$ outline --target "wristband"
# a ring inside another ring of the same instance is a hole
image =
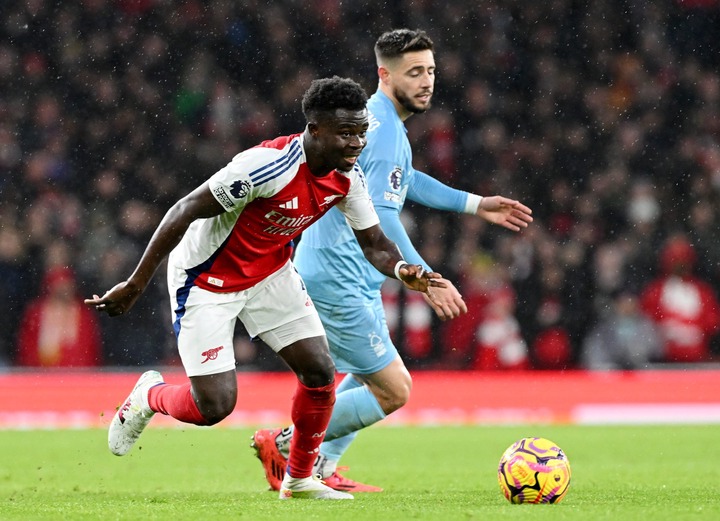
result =
[[[402,280],[399,273],[400,267],[407,264],[406,260],[401,260],[396,263],[396,264],[394,268],[394,274],[397,279]]]
[[[466,203],[465,209],[464,209],[463,213],[472,214],[476,214],[479,207],[483,198],[484,197],[474,194],[470,193],[467,198]]]

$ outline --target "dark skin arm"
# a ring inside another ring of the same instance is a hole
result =
[[[379,271],[388,277],[395,278],[394,269],[397,263],[403,259],[395,243],[386,236],[379,224],[363,230],[354,230],[356,238],[366,258]],[[402,282],[410,289],[426,293],[432,301],[433,297],[430,287],[446,287],[445,283],[441,281],[441,275],[434,272],[426,272],[422,266],[407,264],[401,266],[399,271]]]
[[[192,222],[198,219],[214,217],[225,211],[212,195],[207,184],[203,184],[188,195],[180,200],[168,210],[149,242],[143,255],[135,269],[128,279],[116,285],[101,297],[94,295],[92,299],[85,299],[85,304],[107,313],[111,316],[121,315],[129,311],[147,286],[159,266],[181,239]],[[395,244],[386,237],[379,226],[374,226],[365,230],[356,231],[356,236],[368,260],[383,274],[394,278],[394,266],[402,258]],[[408,264],[400,268],[400,274],[403,282],[408,288],[427,293],[432,300],[429,288],[433,286],[444,287],[439,274],[425,272],[422,267]]]
[[[192,222],[198,219],[211,217],[221,214],[224,210],[211,193],[209,187],[205,183],[173,205],[167,212],[151,238],[137,266],[128,279],[118,284],[108,291],[101,297],[94,295],[92,299],[85,299],[85,304],[107,313],[111,316],[121,315],[131,309],[136,301],[146,288],[158,267],[180,241]]]

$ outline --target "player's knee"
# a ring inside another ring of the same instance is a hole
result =
[[[319,358],[313,363],[304,368],[298,373],[298,377],[303,384],[307,387],[314,388],[323,387],[333,383],[335,375],[335,366],[329,356]]]
[[[213,425],[219,422],[231,414],[235,407],[237,400],[237,377],[235,371],[233,370],[224,373],[195,377],[191,377],[192,383],[192,395],[199,412],[206,421],[208,425]]]
[[[329,353],[325,337],[314,337],[296,342],[282,349],[278,353],[297,376],[300,382],[307,387],[312,388],[324,387],[333,383],[335,375],[335,365]]]
[[[385,414],[389,414],[403,407],[408,401],[410,397],[412,385],[411,379],[409,378],[399,378],[381,387],[373,387],[371,388]]]
[[[384,413],[389,414],[403,407],[409,400],[412,388],[412,377],[398,356],[392,363],[380,371],[367,377],[367,383],[378,402]]]
[[[401,385],[391,389],[387,395],[384,404],[381,404],[385,414],[389,414],[401,408],[406,405],[409,399],[411,389],[409,385]]]
[[[224,419],[232,413],[235,407],[236,401],[235,397],[231,396],[214,396],[212,397],[208,397],[197,400],[198,409],[209,425],[213,425],[218,423]]]
[[[333,361],[326,349],[313,349],[309,356],[305,356],[297,371],[297,375],[299,379],[306,387],[315,388],[327,386],[334,382],[335,372],[335,366]]]

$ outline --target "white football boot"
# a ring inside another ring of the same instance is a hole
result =
[[[279,499],[283,500],[290,499],[323,499],[327,500],[354,499],[352,495],[348,493],[335,490],[325,485],[320,479],[315,476],[304,478],[293,478],[286,472],[279,493]]]
[[[148,393],[150,388],[156,385],[165,383],[160,373],[156,371],[147,371],[141,375],[133,389],[121,407],[119,407],[110,424],[108,435],[108,445],[111,452],[118,456],[126,455],[133,446],[155,413],[150,408],[148,404]]]

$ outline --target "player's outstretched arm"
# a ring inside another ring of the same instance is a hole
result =
[[[389,240],[378,224],[367,229],[354,231],[359,244],[366,258],[379,271],[389,277],[398,278],[410,289],[426,293],[434,301],[430,288],[437,287],[445,287],[446,283],[438,273],[426,271],[422,266],[406,263],[403,259],[396,244]]]
[[[398,279],[402,281],[407,288],[424,293],[429,298],[434,301],[434,288],[440,288],[444,287],[446,283],[439,273],[426,271],[424,266],[405,263],[404,261],[398,260],[395,272]]]
[[[478,207],[476,214],[481,217],[494,224],[499,225],[516,232],[526,227],[533,221],[532,210],[518,201],[501,196],[491,196],[483,197]]]
[[[445,283],[445,287],[433,287],[431,291],[433,295],[432,299],[426,294],[423,295],[426,301],[431,307],[442,321],[455,318],[467,312],[467,306],[457,288],[449,280],[441,279]]]
[[[85,299],[84,303],[88,306],[112,316],[121,315],[129,311],[147,286],[158,267],[163,260],[178,243],[192,222],[200,218],[207,218],[218,215],[224,211],[221,205],[215,200],[207,184],[203,184],[188,195],[180,200],[168,210],[149,242],[136,268],[127,280],[120,282],[102,296],[94,295],[92,299]]]

